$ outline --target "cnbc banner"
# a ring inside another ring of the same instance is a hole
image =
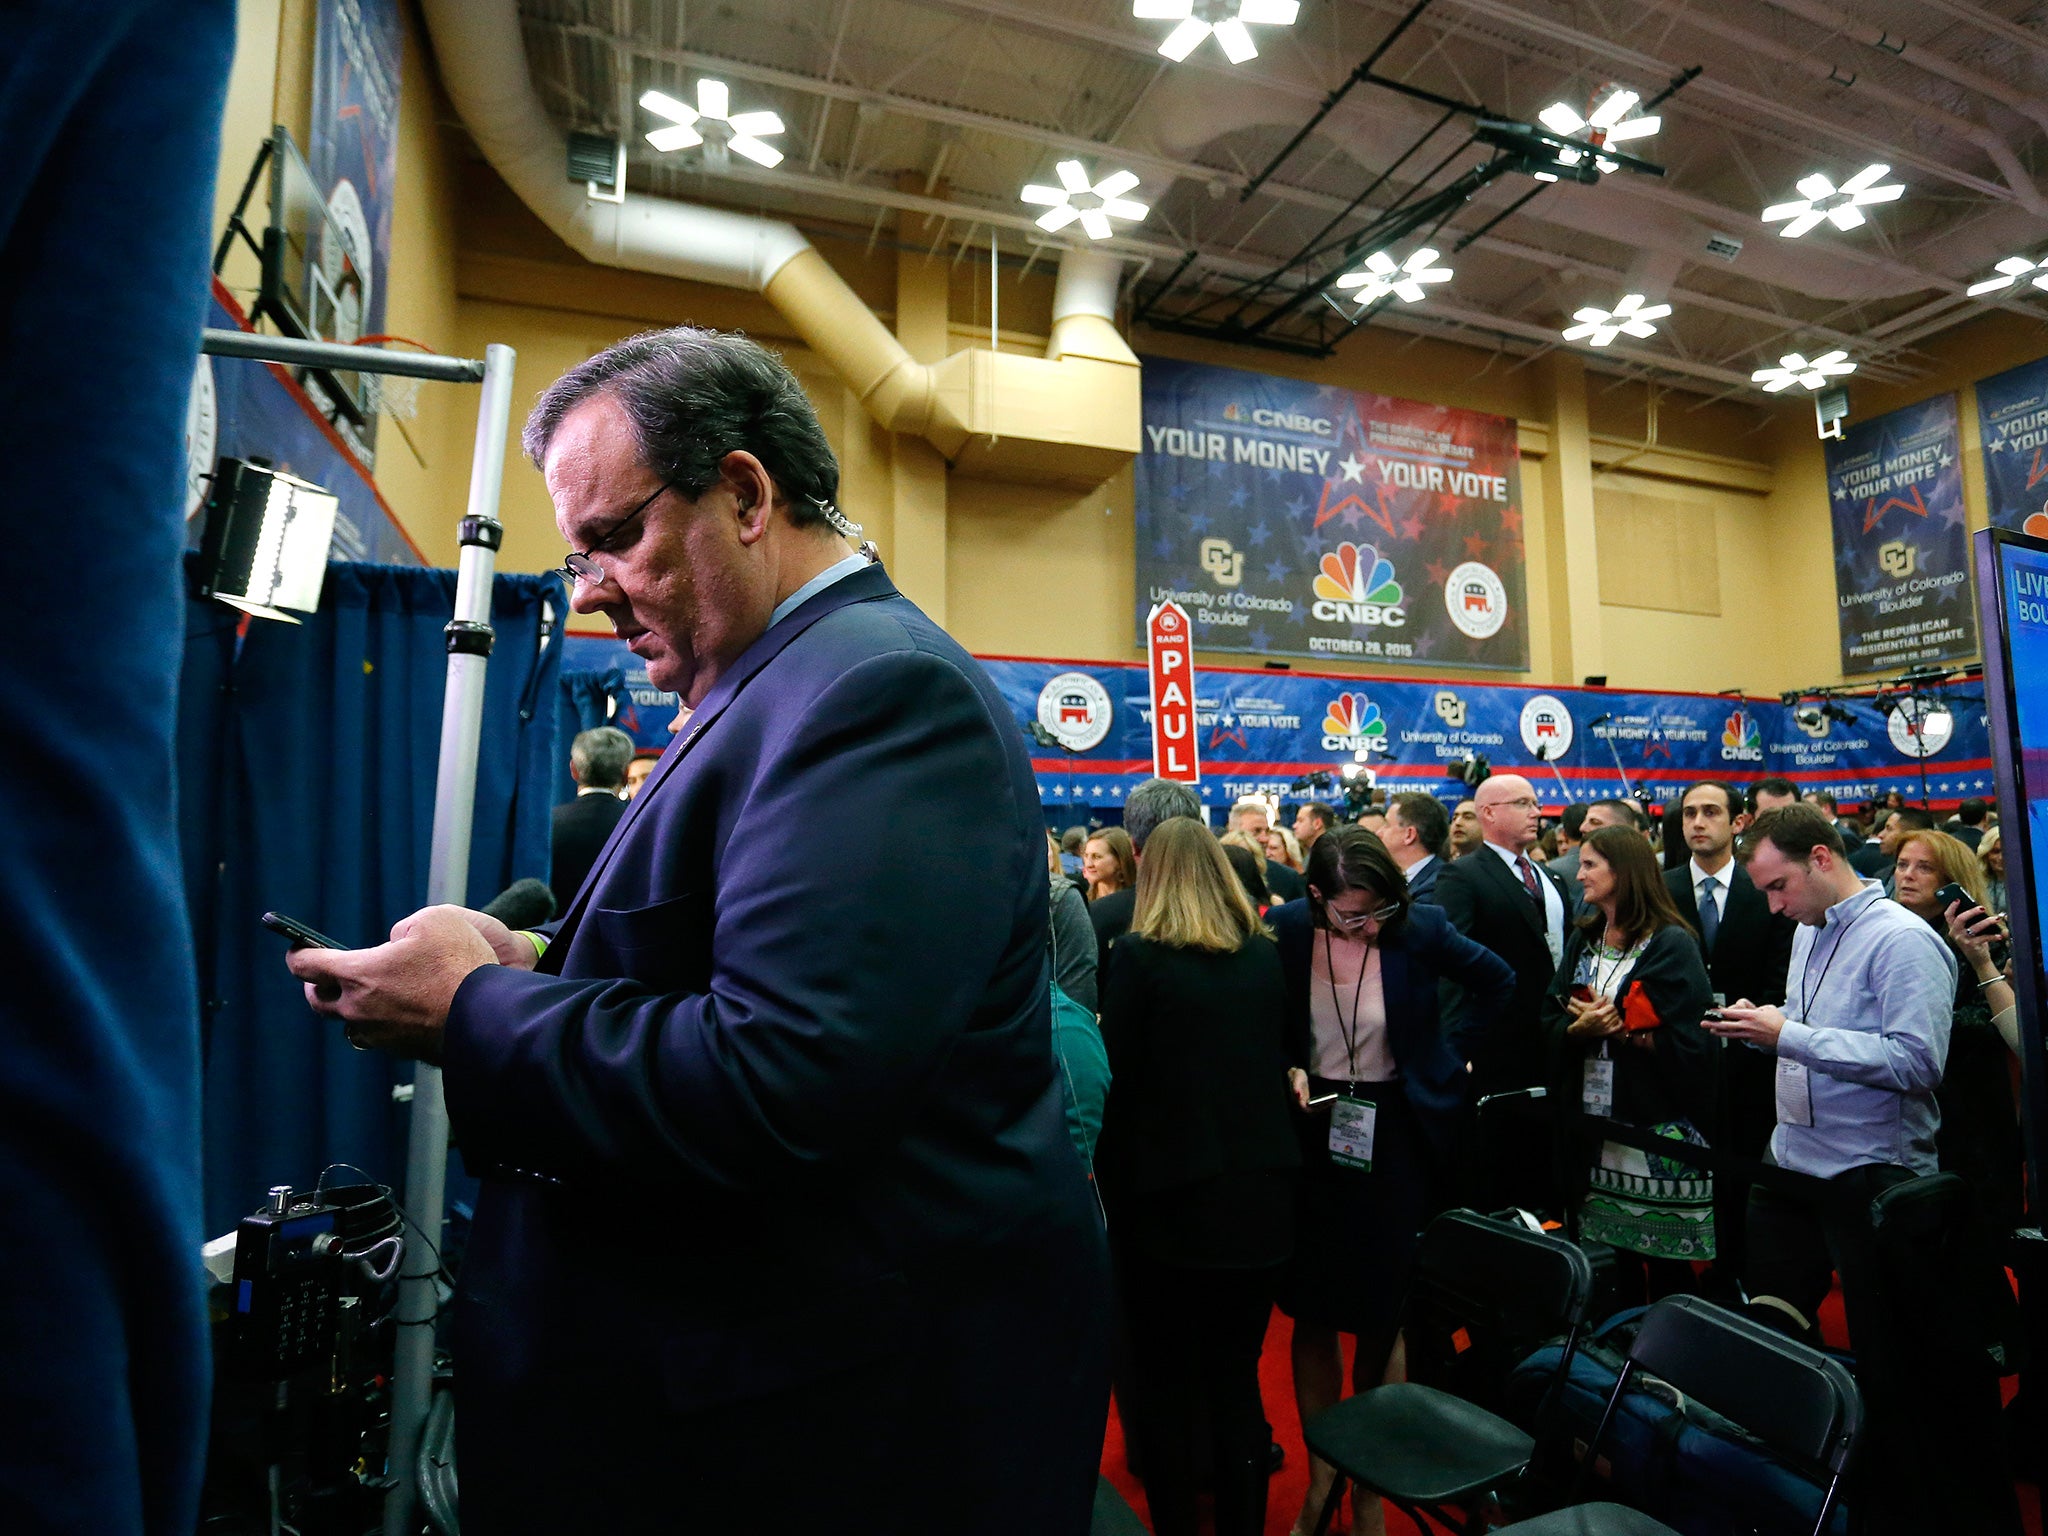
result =
[[[2041,359],[1979,382],[1975,384],[1990,525],[2048,538],[2048,359]]]
[[[1137,561],[1136,632],[1142,644],[1146,616],[1158,603],[1177,602],[1189,612],[1199,649],[1520,671],[1529,665],[1517,430],[1512,419],[1211,366],[1147,357],[1143,362],[1144,441],[1136,478]]]
[[[1976,620],[1971,591],[1955,396],[1951,393],[1862,422],[1824,446],[1833,525],[1841,662],[1844,674],[1866,673],[1920,663],[1970,659],[1976,652]]]

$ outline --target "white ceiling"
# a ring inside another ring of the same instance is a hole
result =
[[[1553,345],[1571,310],[1640,289],[1675,306],[1656,339],[1606,348],[1601,365],[1697,390],[1755,395],[1747,375],[1785,351],[1846,347],[1870,377],[1908,381],[1925,363],[1913,343],[1984,311],[1962,291],[2002,258],[2048,245],[2048,198],[2036,180],[2048,134],[2048,7],[2017,0],[1434,0],[1380,61],[1381,74],[1525,121],[1554,99],[1580,106],[1607,80],[1652,95],[1689,65],[1704,71],[1663,106],[1664,132],[1628,147],[1668,168],[1663,179],[1617,173],[1593,187],[1551,186],[1450,259],[1457,276],[1417,306],[1389,306],[1372,323],[1444,331],[1520,353]],[[1261,57],[1233,68],[1210,42],[1176,65],[1154,52],[1169,23],[1137,21],[1119,0],[521,0],[531,66],[542,95],[563,128],[627,133],[635,189],[880,226],[895,208],[943,213],[945,242],[1051,246],[1016,193],[1064,158],[1138,171],[1152,216],[1119,237],[1139,300],[1194,252],[1163,312],[1233,288],[1283,262],[1398,159],[1441,115],[1433,106],[1360,84],[1256,193],[1241,191],[1410,8],[1406,0],[1306,0],[1292,29],[1256,28]],[[650,86],[688,99],[706,73],[731,82],[734,112],[770,108],[786,121],[781,167],[707,174],[698,154],[656,155],[641,137],[656,122],[632,103]],[[1785,240],[1757,217],[1813,169],[1840,180],[1880,159],[1909,190],[1856,231]],[[1335,232],[1354,231],[1441,161],[1433,188],[1486,157],[1457,116]],[[1434,242],[1447,250],[1535,185],[1510,175],[1452,216]],[[2002,301],[2019,314],[2048,317],[2048,296],[2030,289]],[[1706,253],[1715,232],[1744,242],[1732,264]]]

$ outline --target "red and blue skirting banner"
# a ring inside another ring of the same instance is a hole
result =
[[[1621,794],[1626,786],[1652,801],[1668,801],[1701,779],[1790,778],[1804,789],[1826,789],[1848,806],[1896,789],[1917,803],[1921,793],[1919,745],[1927,745],[1927,790],[1937,804],[1994,791],[1981,684],[1956,684],[1945,694],[1948,726],[1911,734],[1909,717],[1862,696],[1839,699],[1848,723],[1810,714],[1805,726],[1780,702],[1709,695],[1400,681],[1201,667],[1194,672],[1194,724],[1204,802],[1227,805],[1244,794],[1282,794],[1308,773],[1337,773],[1364,755],[1381,787],[1461,798],[1468,792],[1449,778],[1451,765],[1478,753],[1494,770],[1529,776],[1547,809]],[[1044,804],[1112,808],[1154,772],[1151,679],[1146,665],[982,657],[1028,740],[1035,721],[1060,744],[1029,746]],[[563,686],[612,701],[594,710],[650,748],[666,747],[675,697],[651,686],[642,663],[611,637],[571,635],[564,651]]]

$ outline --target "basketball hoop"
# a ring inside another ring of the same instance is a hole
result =
[[[420,379],[395,374],[360,374],[360,397],[367,411],[381,413],[396,420],[410,420],[416,417]],[[358,338],[350,345],[412,351],[430,355],[435,349],[410,338],[387,333],[376,333]]]

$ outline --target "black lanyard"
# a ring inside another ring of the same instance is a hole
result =
[[[1811,948],[1802,971],[1801,1022],[1810,1022],[1812,1005],[1825,981],[1834,959],[1845,941],[1848,930],[1875,902],[1873,901],[1842,924],[1818,979],[1808,989],[1807,980],[1811,973]]]
[[[1365,943],[1365,952],[1361,959],[1356,983],[1350,1020],[1348,1025],[1344,1017],[1334,975],[1334,942],[1331,929],[1325,927],[1326,967],[1332,994],[1332,1004],[1347,1052],[1347,1064],[1350,1085],[1355,1088],[1357,1082],[1356,1035],[1363,981],[1372,957],[1374,945],[1369,938]]]

